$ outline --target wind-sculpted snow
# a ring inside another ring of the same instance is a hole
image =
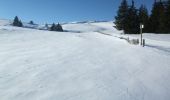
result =
[[[43,31],[32,29],[20,28],[9,26],[0,26],[0,99],[3,100],[169,100],[170,98],[170,57],[170,52],[163,51],[149,46],[143,47],[131,45],[125,41],[113,36],[122,32],[120,32],[113,28],[111,22],[101,22],[95,23],[72,24],[64,25],[65,28],[72,32],[57,32]],[[169,51],[169,41],[163,41],[148,37],[148,45],[152,45],[160,47]],[[77,31],[81,31],[78,33],[73,33]],[[110,35],[104,35],[106,34],[112,34]]]

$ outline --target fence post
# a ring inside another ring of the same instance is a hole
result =
[[[143,48],[145,45],[145,39],[143,39]]]

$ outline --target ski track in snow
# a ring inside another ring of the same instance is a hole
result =
[[[9,26],[0,26],[0,99],[3,100],[169,100],[170,98],[170,61],[170,51],[170,41],[162,41],[162,36],[154,38],[150,38],[147,34],[148,44],[145,48],[138,46],[130,45],[125,41],[113,36],[120,36],[120,32],[113,28],[112,22],[97,22],[95,23],[83,23],[65,24],[63,28],[70,30],[70,32],[62,32],[64,33],[56,32],[42,31],[33,29],[19,28]],[[0,20],[1,25],[8,23],[6,21]],[[170,34],[166,36],[169,38]],[[109,35],[103,35],[105,34],[111,34]]]

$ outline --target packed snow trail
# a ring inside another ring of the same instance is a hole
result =
[[[12,27],[8,26],[0,26],[0,96],[1,100],[169,100],[170,96],[170,85],[169,87],[170,80],[169,75],[170,77],[170,52],[165,52],[148,47],[142,48],[144,47],[130,45],[125,41],[115,37],[106,35],[100,34],[94,30],[81,31],[80,33],[68,32],[62,32],[64,33],[56,32],[42,31],[30,29]],[[105,28],[107,32],[115,31],[103,26],[104,24],[108,25],[106,21],[105,23],[93,23],[97,30],[101,27]],[[63,27],[72,27],[69,24]],[[89,28],[88,23],[82,27],[82,29],[87,25]]]

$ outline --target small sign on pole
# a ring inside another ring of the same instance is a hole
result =
[[[144,27],[144,25],[142,24],[140,24],[140,29],[143,29]]]

